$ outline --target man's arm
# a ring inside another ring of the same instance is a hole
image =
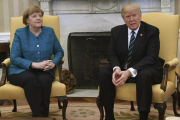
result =
[[[115,67],[120,67],[120,60],[119,60],[116,48],[115,44],[114,33],[112,28],[111,33],[111,38],[109,50],[108,59],[109,63],[110,61],[110,66],[113,70],[114,68]]]

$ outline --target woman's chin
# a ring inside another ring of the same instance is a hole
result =
[[[41,25],[38,25],[34,27],[38,28],[41,28],[43,26]]]

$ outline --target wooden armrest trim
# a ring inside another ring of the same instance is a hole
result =
[[[0,86],[3,86],[5,84],[8,72],[8,67],[5,65],[7,64],[1,63],[2,69],[2,74],[0,84]]]
[[[63,83],[62,68],[62,64],[64,63],[63,59],[59,64],[59,82]]]
[[[163,71],[163,76],[161,86],[161,88],[165,93],[167,84],[168,76],[168,69],[170,65],[169,64],[165,64]]]
[[[179,64],[176,68],[176,69],[175,73],[177,77],[177,83],[179,93],[180,91],[180,66]]]

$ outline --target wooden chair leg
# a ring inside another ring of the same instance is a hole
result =
[[[67,120],[66,117],[66,110],[68,103],[68,101],[67,96],[60,96],[59,98],[58,96],[58,101],[60,101],[63,103],[62,110],[62,112],[63,120]],[[60,104],[59,102],[57,103]]]
[[[17,112],[17,105],[16,100],[13,100],[14,107],[12,111],[13,112]]]
[[[58,99],[58,105],[59,109],[62,109],[61,101]]]
[[[0,106],[2,106],[4,104],[5,100],[0,100]],[[1,116],[1,110],[0,112],[0,118]]]
[[[100,106],[99,103],[99,95],[96,100],[96,104],[100,112],[100,120],[103,120],[104,116],[104,111],[103,106]]]
[[[0,106],[2,106],[4,104],[5,100],[0,100]]]
[[[175,116],[180,116],[180,114],[177,113],[176,105],[177,97],[177,92],[176,91],[172,94],[173,102],[173,109]]]
[[[135,102],[131,101],[130,100],[131,106],[130,110],[133,111],[135,111],[134,104],[134,103]]]
[[[155,109],[158,109],[159,115],[159,120],[164,120],[164,117],[165,111],[167,107],[166,102],[162,103],[155,103],[154,106]]]

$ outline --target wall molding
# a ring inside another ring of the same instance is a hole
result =
[[[6,43],[10,41],[10,32],[0,32],[0,43]]]
[[[45,12],[45,14],[56,15],[62,14],[66,14],[85,13],[120,13],[123,3],[131,2],[131,0],[37,0],[40,2],[40,6]],[[141,7],[142,12],[163,12],[172,14],[171,7],[171,1],[169,0],[160,0],[154,1],[156,0],[143,0],[139,1],[136,1]],[[147,2],[149,3],[151,4],[147,4]],[[146,3],[146,5],[143,4]],[[153,7],[154,6],[156,7]]]

